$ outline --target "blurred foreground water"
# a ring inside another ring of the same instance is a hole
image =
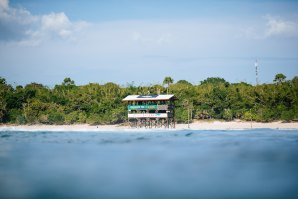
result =
[[[260,130],[226,131],[197,131],[191,130],[175,131],[138,131],[90,132],[36,132],[0,131],[0,198],[121,198],[261,198],[298,198],[298,130],[276,130],[262,129]]]

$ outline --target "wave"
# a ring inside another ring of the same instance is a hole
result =
[[[0,127],[0,132],[9,131],[13,131],[32,132],[37,132],[41,131],[52,132],[118,132],[120,133],[127,132],[168,132],[181,130],[183,129],[161,129],[163,128],[158,129],[154,129],[136,128],[95,128],[97,127],[91,128],[67,128],[59,127],[55,128],[49,127],[50,128],[40,127],[42,128],[36,127],[31,127],[33,128],[27,127]]]

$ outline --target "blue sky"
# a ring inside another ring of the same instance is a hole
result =
[[[50,86],[59,83],[66,77],[71,77],[78,84],[85,84],[91,82],[105,83],[111,81],[124,85],[129,82],[145,85],[152,83],[161,83],[165,76],[171,76],[176,80],[185,79],[196,84],[208,77],[222,77],[231,82],[237,82],[244,81],[255,85],[255,74],[254,63],[257,58],[260,66],[259,77],[261,83],[271,83],[276,73],[283,73],[290,79],[298,75],[298,1],[279,1],[275,0],[245,1],[228,0],[224,1],[166,0],[162,1],[154,0],[149,1],[123,0],[88,1],[76,0],[0,0],[0,76],[5,77],[12,85],[38,82]]]

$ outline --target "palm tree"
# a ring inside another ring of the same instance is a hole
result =
[[[163,84],[167,84],[167,95],[169,91],[169,88],[170,84],[174,82],[174,81],[171,77],[167,76],[169,77],[165,77],[163,83]]]

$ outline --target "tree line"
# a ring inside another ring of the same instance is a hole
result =
[[[298,120],[298,76],[288,81],[283,74],[277,74],[274,79],[273,83],[254,86],[244,82],[236,83],[229,83],[225,79],[217,77],[208,78],[202,81],[198,85],[194,85],[185,80],[180,80],[176,82],[170,77],[165,77],[163,84],[159,84],[148,86],[136,86],[132,83],[123,88],[117,84],[111,82],[101,85],[97,83],[90,83],[86,85],[78,86],[71,78],[65,78],[63,82],[51,88],[38,83],[31,83],[24,86],[16,86],[15,88],[8,84],[5,79],[0,77],[0,123],[27,124],[75,124],[79,123],[98,124],[117,124],[127,122],[127,105],[121,100],[128,95],[137,94],[143,94],[170,93],[175,95],[178,99],[176,102],[176,120],[180,123],[184,123],[188,121],[189,111],[192,119],[219,119],[228,120],[238,119],[250,121],[255,121],[266,122],[278,120],[287,121]]]

